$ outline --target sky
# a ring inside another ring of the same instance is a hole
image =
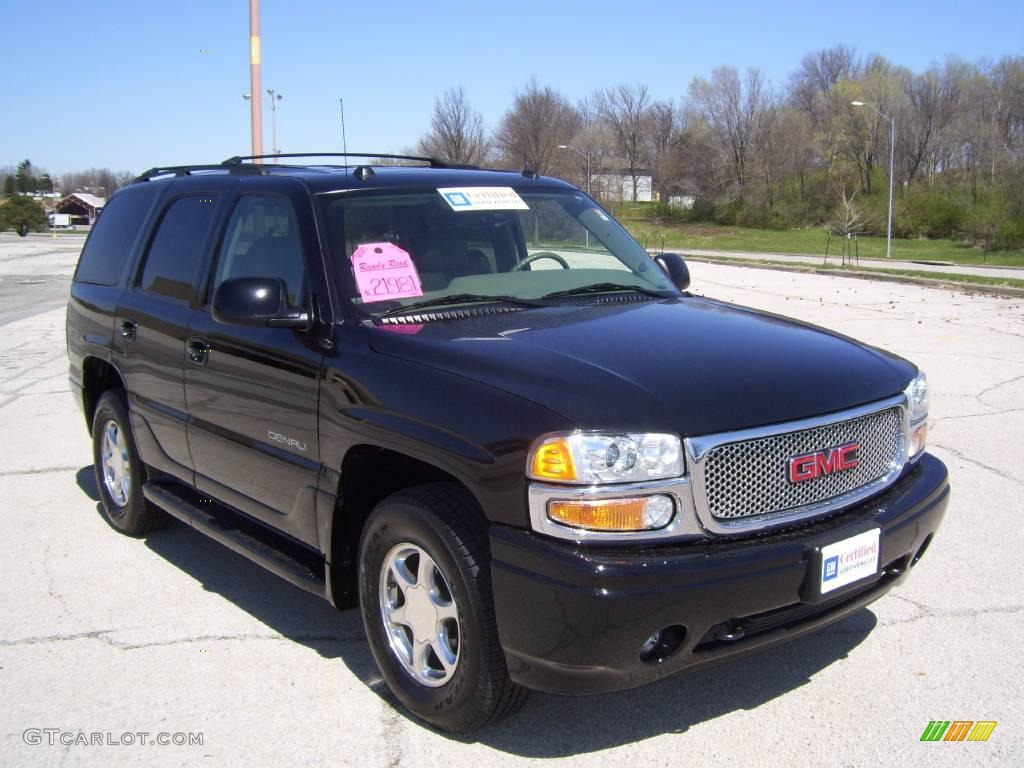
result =
[[[489,128],[495,127],[516,92],[533,76],[575,102],[599,87],[644,81],[655,98],[682,98],[691,80],[723,65],[759,67],[781,88],[804,54],[841,43],[919,71],[951,54],[969,61],[1024,55],[1024,0],[863,0],[855,4],[788,0],[721,2],[566,0],[498,2],[375,0],[261,0],[263,86],[283,94],[276,116],[280,151],[341,151],[339,98],[344,98],[348,150],[395,152],[411,147],[428,126],[434,97],[450,86],[461,85]],[[214,162],[250,151],[249,109],[241,94],[249,92],[248,0],[90,0],[0,0],[0,27],[4,32],[0,111],[0,168],[25,158],[55,174],[96,167],[137,171],[156,165]],[[264,151],[271,151],[271,114],[264,110]]]

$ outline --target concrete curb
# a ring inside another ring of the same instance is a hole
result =
[[[924,277],[915,277],[877,272],[851,271],[835,269],[823,269],[810,265],[779,265],[733,258],[715,259],[702,256],[684,256],[689,261],[700,262],[718,265],[803,273],[907,284],[945,290],[958,290],[965,293],[980,294],[1009,298],[1024,298],[1024,288],[1005,286],[993,286],[976,283],[953,281]]]

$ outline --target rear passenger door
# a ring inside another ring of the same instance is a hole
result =
[[[172,196],[165,205],[143,254],[140,266],[119,304],[115,320],[113,355],[126,379],[136,439],[143,462],[191,482],[192,460],[189,453],[186,431],[187,411],[184,386],[185,341],[217,211],[219,196],[210,192]]]
[[[280,277],[287,287],[289,303],[314,315],[310,299],[310,265],[320,263],[318,256],[308,200],[267,193],[238,195],[213,263],[205,304],[190,320],[189,341],[194,349],[206,349],[205,354],[186,357],[186,391],[190,418],[188,437],[199,489],[310,544],[317,543],[314,508],[319,467],[318,396],[322,354],[315,332],[276,327],[257,327],[221,324],[212,318],[210,307],[215,288],[226,279],[245,277]]]

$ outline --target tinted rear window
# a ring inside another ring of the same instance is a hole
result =
[[[170,205],[163,217],[148,250],[140,283],[141,289],[188,302],[197,290],[196,281],[205,243],[211,228],[216,210],[216,195],[193,195],[179,198]]]
[[[156,190],[142,189],[114,196],[106,205],[94,226],[81,255],[75,277],[78,282],[111,285],[118,283],[139,234],[144,224],[156,197]]]

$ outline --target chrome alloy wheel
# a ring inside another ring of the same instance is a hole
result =
[[[128,446],[124,435],[118,423],[112,419],[105,422],[102,429],[101,459],[104,484],[113,502],[119,507],[123,507],[127,505],[132,489],[132,483]]]
[[[379,586],[379,601],[381,613],[391,650],[404,668],[417,682],[430,687],[440,687],[447,683],[455,673],[459,659],[462,636],[458,613],[451,588],[441,569],[424,549],[412,543],[400,543],[390,549],[382,563]]]

